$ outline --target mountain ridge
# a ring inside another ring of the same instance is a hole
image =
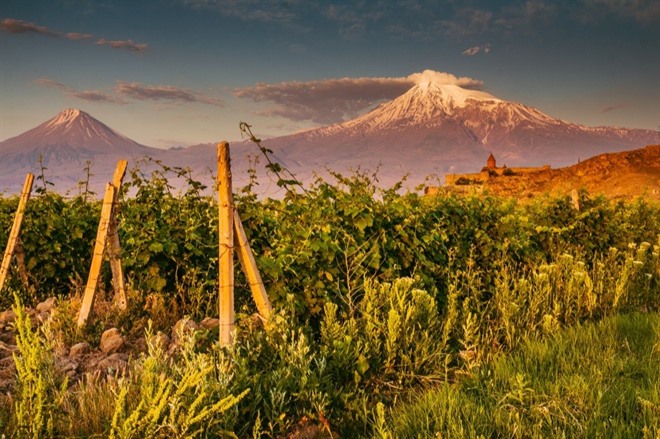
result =
[[[500,159],[512,166],[533,166],[541,164],[550,164],[555,167],[569,165],[583,158],[602,153],[639,147],[655,142],[659,132],[650,130],[598,127],[591,128],[552,117],[534,108],[518,103],[504,100],[482,91],[469,89],[450,84],[437,84],[429,82],[415,85],[404,94],[352,120],[291,135],[264,140],[264,144],[284,160],[293,163],[311,163],[317,170],[328,166],[336,170],[345,171],[358,166],[374,169],[380,165],[381,171],[392,171],[397,177],[385,178],[384,184],[393,184],[406,173],[415,176],[414,184],[421,183],[424,177],[435,174],[441,178],[446,173],[470,171],[483,162],[490,152],[496,153]],[[304,166],[291,170],[306,173]]]
[[[305,182],[313,181],[317,175],[327,175],[326,169],[342,173],[349,173],[356,169],[372,171],[379,170],[379,181],[382,186],[391,186],[407,175],[407,186],[413,188],[435,174],[440,180],[447,173],[469,172],[481,165],[488,154],[493,152],[501,162],[513,166],[535,166],[548,163],[554,167],[566,166],[593,155],[636,148],[657,142],[659,131],[612,127],[588,127],[554,118],[535,108],[496,97],[484,91],[431,81],[422,81],[401,95],[352,120],[289,135],[265,139],[262,144],[273,152],[274,158]],[[163,150],[139,144],[122,135],[80,110],[68,109],[33,129],[0,143],[0,191],[12,187],[19,187],[25,172],[34,172],[39,157],[44,158],[54,178],[72,185],[72,175],[80,174],[86,160],[94,161],[96,167],[114,167],[113,160],[148,156],[165,164],[192,168],[194,176],[209,177],[209,159],[215,156],[215,144],[199,145],[179,149]],[[259,152],[245,141],[234,143],[233,154],[234,178],[246,177],[250,161],[248,155],[255,155]]]

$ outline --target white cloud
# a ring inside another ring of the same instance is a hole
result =
[[[372,77],[344,78],[309,81],[293,81],[273,84],[259,83],[253,86],[234,89],[234,95],[240,98],[247,98],[257,102],[268,102],[275,105],[259,114],[269,116],[278,116],[295,121],[310,121],[322,124],[328,124],[342,121],[355,116],[380,102],[398,97],[416,84],[427,82],[458,85],[467,88],[481,88],[484,82],[466,77],[457,77],[449,73],[427,70],[405,77]]]
[[[492,44],[488,43],[482,46],[474,46],[469,48],[462,52],[463,55],[468,56],[473,56],[478,54],[479,53],[488,54],[491,49],[491,45]]]

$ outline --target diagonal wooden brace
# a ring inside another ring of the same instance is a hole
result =
[[[264,320],[268,320],[272,312],[272,307],[259,272],[239,215],[236,209],[234,211],[234,238],[235,246],[238,250],[237,253],[239,260],[248,280],[252,295],[260,315]]]
[[[112,183],[107,183],[101,211],[101,216],[97,233],[91,266],[82,304],[77,323],[80,328],[85,325],[92,311],[102,263],[107,244],[115,194],[115,188]]]
[[[121,248],[118,233],[117,215],[119,207],[118,198],[124,176],[126,172],[127,164],[127,160],[120,160],[117,165],[113,178],[114,195],[113,200],[113,209],[108,229],[108,247],[107,252],[109,259],[112,275],[112,282],[114,293],[114,300],[118,307],[124,311],[127,307],[127,298],[126,289],[121,260]]]

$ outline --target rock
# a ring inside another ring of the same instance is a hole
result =
[[[123,347],[125,343],[124,339],[117,328],[112,328],[107,330],[102,334],[100,347],[102,352],[106,354],[110,354],[118,352]]]
[[[7,310],[5,311],[0,313],[0,325],[6,325],[12,323],[16,320],[16,315],[14,311],[12,310]]]
[[[13,386],[16,380],[16,371],[14,362],[12,360],[11,366],[5,367],[0,367],[0,392],[4,393],[10,390]]]
[[[178,344],[180,336],[192,333],[198,329],[198,325],[191,319],[187,317],[185,317],[176,322],[176,323],[172,329],[172,339],[174,343]]]
[[[128,369],[128,356],[123,353],[115,353],[103,359],[96,364],[96,370],[103,376],[109,375],[116,376],[125,374]]]
[[[67,357],[56,357],[54,365],[56,370],[61,373],[66,374],[69,378],[73,378],[77,375],[79,367],[79,363],[72,359]]]
[[[74,345],[70,347],[69,355],[70,357],[74,357],[87,354],[91,352],[91,347],[89,343],[85,342],[81,342]]]
[[[70,351],[69,347],[64,344],[56,344],[58,345],[54,346],[53,351],[56,356],[62,357],[66,357],[68,356]]]
[[[167,351],[171,341],[169,335],[165,334],[160,331],[156,334],[151,336],[149,340],[149,344],[153,346],[158,346],[165,351]]]
[[[129,352],[144,353],[148,351],[147,345],[147,341],[144,337],[140,337],[142,338],[134,339],[131,343],[127,342],[126,348],[125,350]]]
[[[15,333],[11,331],[0,331],[0,341],[1,341],[7,344],[16,345]]]
[[[200,326],[206,329],[215,329],[219,327],[219,319],[217,318],[206,317],[200,322]]]
[[[39,313],[48,312],[50,313],[54,307],[56,301],[55,297],[52,297],[40,303],[36,306],[36,312]]]
[[[10,392],[14,384],[14,380],[12,379],[4,379],[0,378],[0,393],[6,393]]]
[[[51,313],[49,312],[40,312],[37,316],[37,321],[40,323],[44,323],[51,317]]]
[[[4,358],[0,359],[0,370],[9,369],[15,370],[15,363],[12,355]]]
[[[1,341],[0,342],[0,358],[2,358],[11,357],[13,352],[19,351],[18,350],[17,346],[5,343]]]

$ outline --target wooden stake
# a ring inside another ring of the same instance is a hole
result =
[[[579,195],[577,190],[575,189],[573,189],[571,193],[572,205],[574,209],[578,211],[580,210]]]
[[[217,145],[218,187],[219,217],[219,309],[220,331],[220,345],[225,346],[231,344],[234,330],[234,283],[233,260],[233,246],[234,242],[233,229],[233,204],[229,146],[228,142],[222,142]]]
[[[115,295],[114,299],[118,307],[124,311],[127,307],[127,296],[121,261],[121,248],[118,233],[118,228],[116,215],[119,206],[118,201],[119,193],[124,176],[126,172],[127,164],[127,160],[120,160],[117,165],[113,178],[114,195],[113,200],[113,213],[110,220],[108,234],[109,234],[108,253],[112,275],[112,283]]]
[[[15,251],[15,255],[19,273],[19,277],[21,278],[22,283],[25,288],[29,288],[29,279],[28,274],[25,263],[25,255],[21,240],[19,235],[16,244]]]
[[[93,307],[95,295],[108,236],[108,231],[111,219],[115,194],[115,188],[112,183],[107,183],[101,211],[101,215],[94,250],[90,271],[77,324],[80,328],[85,325],[89,317]]]
[[[18,206],[14,219],[7,244],[0,267],[0,292],[4,286],[8,273],[12,256],[14,255],[18,240],[25,209],[30,196],[34,178],[33,174],[28,173],[25,180]]]
[[[272,307],[267,294],[261,277],[259,272],[239,215],[237,209],[234,212],[234,228],[235,234],[234,241],[238,250],[237,254],[240,262],[247,277],[253,297],[260,315],[263,319],[268,320],[272,312]]]

